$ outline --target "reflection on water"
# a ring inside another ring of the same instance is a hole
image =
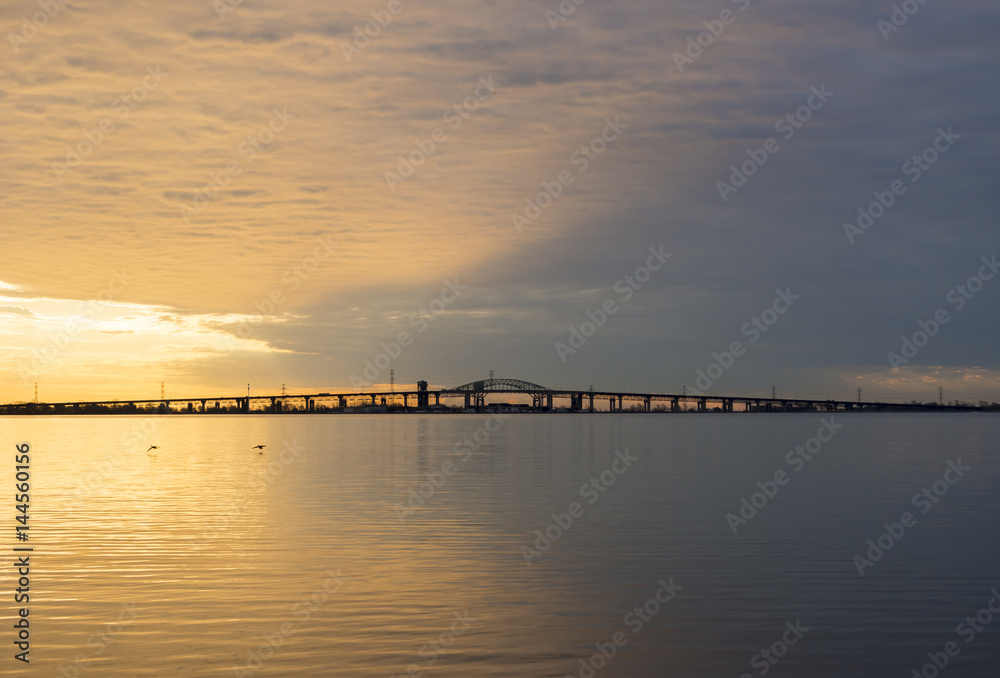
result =
[[[1000,496],[996,442],[1000,418],[987,415],[836,415],[844,428],[805,463],[791,466],[785,455],[817,434],[820,415],[523,415],[501,418],[483,416],[217,416],[0,418],[0,441],[32,444],[32,662],[28,672],[10,657],[0,660],[0,675],[79,676],[590,676],[757,676],[908,676],[953,640],[962,650],[949,664],[955,676],[995,678],[1000,622],[969,637],[955,634],[960,621],[984,608],[1000,580]],[[906,511],[915,513],[916,523],[860,577],[853,559]],[[922,515],[912,500],[958,459],[971,469]],[[4,627],[10,629],[16,612],[8,593]],[[734,533],[728,515],[750,516]],[[787,482],[770,485],[781,470]]]

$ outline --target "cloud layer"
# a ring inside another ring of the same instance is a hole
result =
[[[982,258],[997,254],[998,99],[993,87],[1000,12],[989,2],[927,3],[892,31],[892,2],[584,2],[568,14],[570,3],[349,1],[332,8],[308,1],[69,2],[40,26],[38,3],[2,0],[0,195],[4,291],[20,290],[0,303],[4,345],[21,358],[44,348],[48,321],[37,300],[95,300],[116,270],[132,277],[118,297],[160,339],[135,342],[133,321],[86,331],[93,353],[42,379],[55,392],[131,397],[153,393],[164,378],[182,389],[238,389],[247,383],[340,389],[403,330],[415,340],[392,364],[399,381],[455,385],[496,372],[549,385],[678,391],[735,341],[751,339],[740,330],[787,288],[802,296],[714,385],[713,392],[794,394],[847,399],[859,385],[875,396],[934,399],[941,384],[956,398],[997,400],[997,282],[988,282],[958,311],[946,296],[980,272]],[[888,356],[941,307],[954,317],[905,367],[893,373]],[[565,363],[556,348],[609,297],[621,308]],[[675,255],[626,300],[614,288],[659,246]],[[907,188],[860,236],[844,231],[889,188],[898,180]],[[29,387],[9,359],[0,398],[25,399]],[[455,278],[467,288],[440,313],[423,312]],[[929,163],[940,129],[958,136]]]

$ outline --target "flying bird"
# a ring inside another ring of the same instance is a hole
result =
[[[262,449],[266,447],[266,445],[262,444],[260,445],[254,446],[254,447],[250,449]]]
[[[147,453],[151,450],[159,449],[158,446],[153,445],[148,448]],[[152,455],[150,456],[154,456],[156,455]]]

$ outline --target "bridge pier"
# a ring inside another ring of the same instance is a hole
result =
[[[702,397],[697,400],[697,406],[698,412],[705,412],[707,409],[707,398]]]
[[[651,398],[647,396],[644,403],[645,405],[645,412],[647,413],[651,412]]]
[[[734,403],[733,399],[725,398],[722,401],[722,411],[728,413],[733,413]]]
[[[671,412],[676,413],[680,411],[680,399],[676,397],[671,399]]]
[[[590,412],[594,412],[594,395],[591,393],[589,396],[589,410]]]
[[[403,394],[403,401],[404,399],[403,407],[404,411],[409,408],[408,407],[408,396],[407,394]]]

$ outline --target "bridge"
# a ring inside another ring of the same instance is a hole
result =
[[[427,411],[442,408],[441,400],[461,398],[465,409],[477,410],[488,407],[487,398],[493,395],[530,396],[532,411],[551,411],[558,408],[576,412],[605,411],[600,406],[606,403],[608,412],[625,411],[626,405],[644,412],[759,412],[942,411],[959,412],[980,411],[978,407],[931,404],[869,402],[697,394],[668,394],[549,388],[523,380],[492,377],[453,388],[429,389],[426,381],[418,382],[416,390],[342,393],[329,392],[249,396],[231,396],[47,403],[22,403],[0,404],[0,415],[63,414],[121,414],[177,411],[191,413],[228,413],[339,412],[386,408]]]

